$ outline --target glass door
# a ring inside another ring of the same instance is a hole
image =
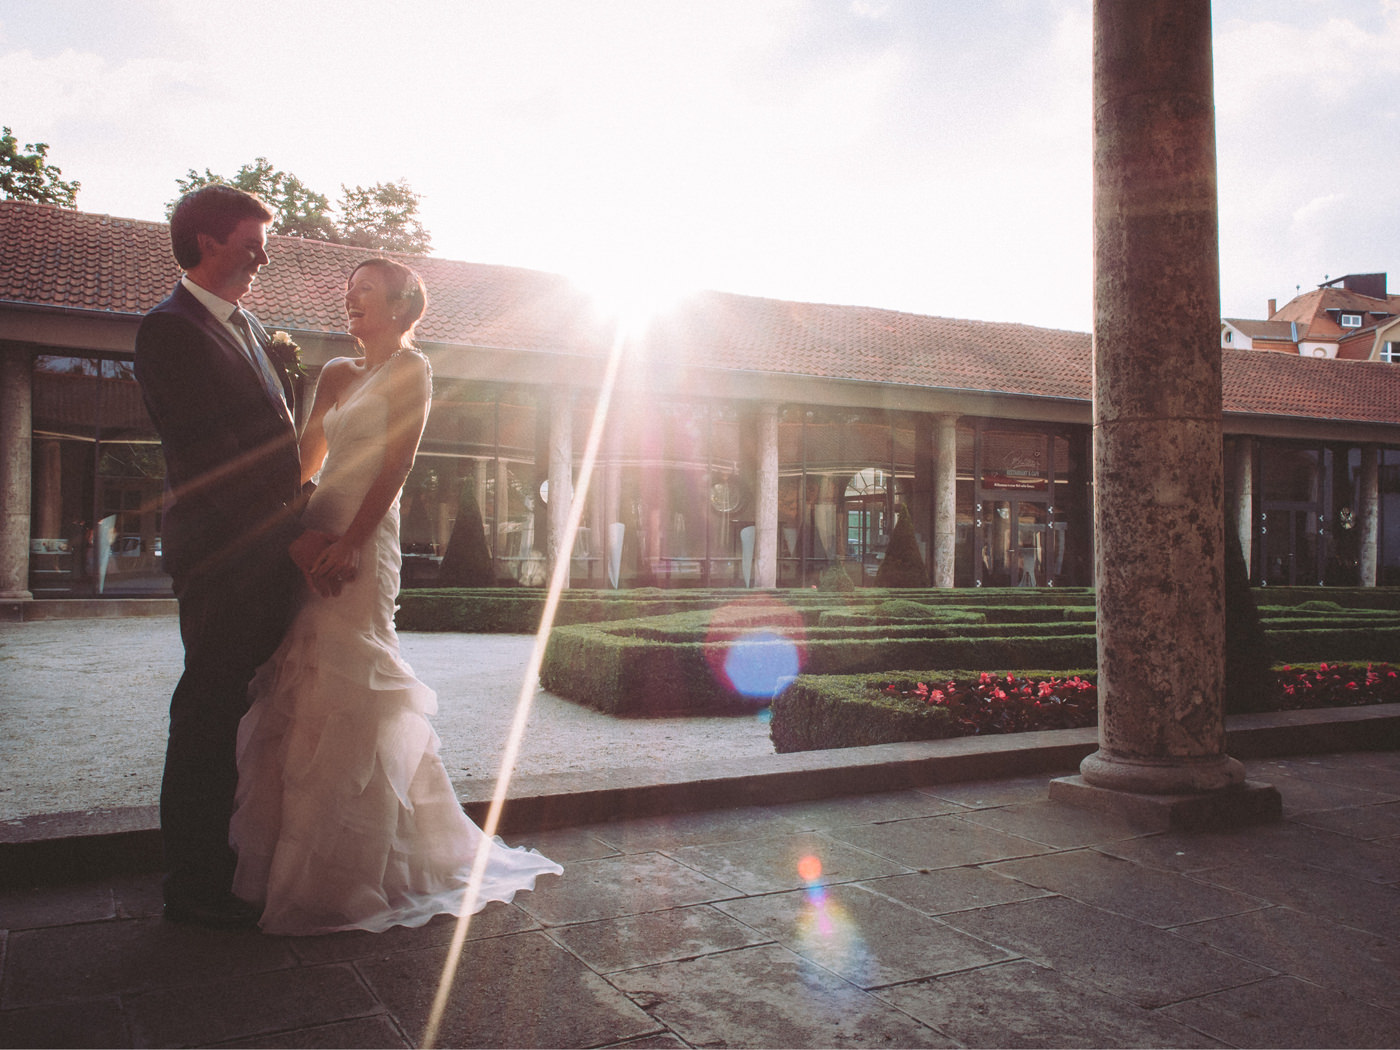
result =
[[[978,521],[980,559],[978,586],[1017,587],[1049,586],[1059,571],[1063,556],[1062,531],[1051,523],[1048,505],[1044,501],[1012,500],[988,500],[981,504],[983,512]]]

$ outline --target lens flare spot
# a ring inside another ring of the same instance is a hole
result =
[[[821,878],[823,868],[819,858],[812,855],[802,857],[798,862],[797,869],[800,878],[807,882],[814,882]]]
[[[798,647],[792,639],[776,631],[760,629],[744,633],[731,644],[724,661],[724,672],[734,690],[747,697],[773,697],[799,673],[800,665]]]

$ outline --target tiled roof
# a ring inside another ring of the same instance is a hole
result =
[[[1225,412],[1277,416],[1303,416],[1319,419],[1358,422],[1400,423],[1400,367],[1383,362],[1339,361],[1232,349],[1223,351],[1223,395]]]
[[[865,307],[800,303],[706,291],[687,299],[655,324],[648,337],[651,358],[674,366],[786,375],[1088,402],[1091,397],[1091,343],[1089,334],[1015,324],[947,319]],[[121,219],[20,202],[0,201],[0,302],[132,315],[144,312],[167,295],[178,277],[164,223]],[[427,284],[431,306],[418,334],[424,343],[599,357],[609,341],[585,294],[562,276],[521,269],[425,257],[407,257]],[[1302,416],[1331,420],[1400,423],[1400,368],[1392,365],[1300,359],[1289,355],[1224,350],[1224,410],[1233,413]],[[274,235],[269,242],[269,263],[246,302],[270,328],[341,332],[343,279],[371,251]]]
[[[1293,332],[1292,324],[1288,321],[1258,320],[1228,318],[1224,320],[1233,327],[1253,340],[1264,340],[1274,342],[1292,342]]]

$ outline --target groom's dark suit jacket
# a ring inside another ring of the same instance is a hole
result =
[[[290,413],[294,397],[292,381],[278,365],[287,408],[280,407],[227,331],[181,283],[170,296],[144,317],[136,339],[135,370],[148,412],[161,439],[166,462],[168,487],[162,532],[163,562],[172,575],[227,571],[245,557],[265,558],[284,551],[302,530],[295,519],[300,507],[300,470],[296,436]],[[256,336],[266,345],[266,333],[254,319]]]

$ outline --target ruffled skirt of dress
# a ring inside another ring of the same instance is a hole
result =
[[[252,705],[239,727],[237,804],[229,836],[239,858],[233,892],[264,907],[261,928],[271,934],[310,934],[421,925],[440,913],[460,914],[478,848],[490,851],[475,911],[491,901],[509,901],[545,873],[563,874],[561,866],[532,850],[508,848],[497,837],[489,840],[463,812],[439,755],[439,739],[427,719],[436,712],[436,696],[400,658],[392,619],[398,576],[397,515],[393,515],[394,537],[380,548],[379,564],[331,600],[310,594],[275,657],[260,669],[251,687]]]

